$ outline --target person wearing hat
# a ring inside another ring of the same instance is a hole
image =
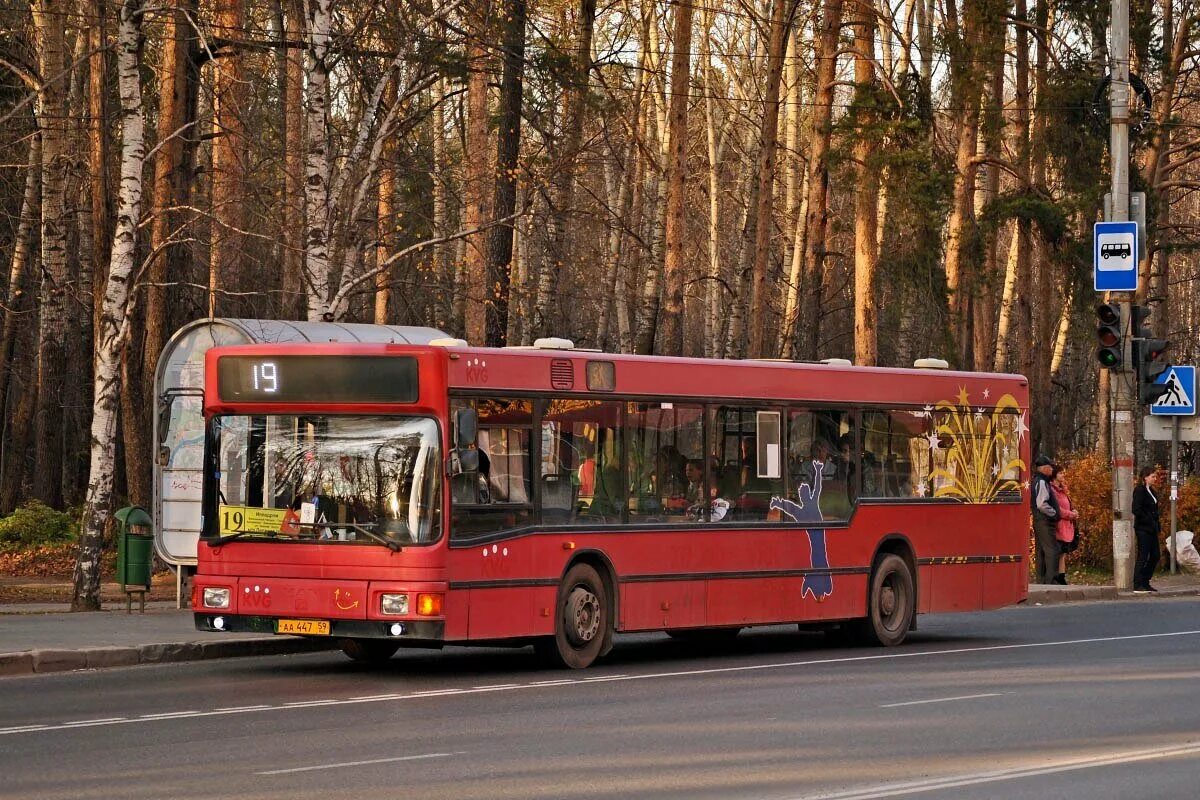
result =
[[[1054,472],[1054,462],[1047,456],[1043,454],[1036,457],[1031,494],[1032,517],[1038,556],[1037,583],[1044,584],[1054,584],[1060,553],[1060,547],[1056,534],[1057,525],[1060,513],[1056,499],[1050,485],[1050,480]]]

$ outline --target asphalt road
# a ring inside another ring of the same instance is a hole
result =
[[[621,637],[608,659],[583,673],[541,670],[530,650],[458,649],[402,652],[384,667],[367,668],[328,653],[0,679],[0,798],[480,798],[757,798],[847,800],[889,797],[954,798],[1195,798],[1200,790],[1200,599],[1085,604],[921,618],[921,630],[899,649],[837,648],[820,635],[779,628],[748,632],[718,653],[654,636]]]

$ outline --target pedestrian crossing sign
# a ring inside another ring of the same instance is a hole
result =
[[[1196,411],[1196,384],[1195,367],[1174,365],[1167,368],[1159,377],[1156,383],[1167,387],[1167,391],[1150,408],[1151,415],[1194,415]]]

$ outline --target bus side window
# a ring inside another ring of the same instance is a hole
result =
[[[452,537],[459,538],[524,527],[532,523],[533,515],[530,487],[531,473],[531,438],[533,426],[532,401],[525,399],[453,400],[452,410],[466,403],[475,403],[478,419],[476,442],[479,453],[479,469],[456,477],[452,489],[453,508]]]
[[[621,404],[615,401],[571,399],[551,399],[545,405],[540,425],[541,463],[539,473],[541,522],[547,525],[587,525],[617,523],[621,522],[620,493],[619,449]]]
[[[928,481],[931,468],[927,436],[932,425],[924,411],[897,410],[893,411],[871,411],[863,413],[863,468],[872,472],[871,480],[864,473],[863,496],[899,498],[926,497],[932,493]]]

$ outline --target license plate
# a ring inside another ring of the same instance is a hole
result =
[[[281,619],[277,621],[276,634],[324,635],[330,635],[330,622],[326,620],[309,620]]]

